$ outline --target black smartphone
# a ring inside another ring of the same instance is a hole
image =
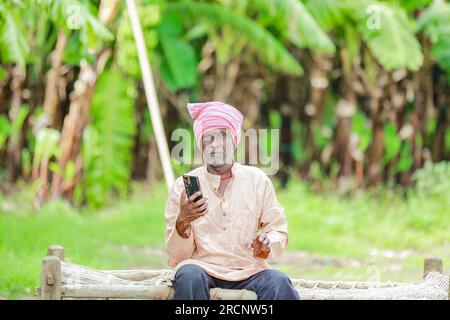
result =
[[[200,190],[200,184],[199,179],[197,176],[183,175],[183,179],[186,192],[186,194],[188,198],[198,191]],[[203,198],[202,194],[195,199],[194,198],[194,202],[195,202]]]

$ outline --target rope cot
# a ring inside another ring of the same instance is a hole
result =
[[[36,295],[42,299],[143,299],[170,300],[173,296],[172,279],[175,274],[172,269],[153,270],[99,270],[71,263],[64,259],[64,249],[60,246],[50,246],[47,255],[42,262],[41,286],[36,289]],[[417,283],[342,281],[331,281],[296,279],[291,279],[302,300],[449,300],[449,277],[442,273],[442,260],[438,258],[426,258],[424,266],[424,279]],[[210,292],[211,300],[256,300],[257,296],[254,291],[212,288]]]

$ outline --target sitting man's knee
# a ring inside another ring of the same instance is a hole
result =
[[[272,283],[279,285],[291,285],[292,283],[289,277],[284,273],[278,270],[272,269],[270,269],[266,271],[266,277],[271,280]]]
[[[192,281],[198,280],[199,279],[203,279],[203,274],[205,271],[200,266],[193,264],[188,264],[181,266],[177,271],[175,277],[175,279],[182,278],[187,280],[188,279]]]
[[[208,275],[204,269],[197,265],[193,264],[185,264],[178,269],[173,280],[174,295],[173,298],[175,300],[184,300],[209,299],[209,291],[210,287],[209,282],[210,281]]]
[[[265,282],[263,285],[265,289],[261,294],[258,294],[258,297],[262,299],[299,300],[300,298],[298,293],[294,287],[289,277],[281,271],[270,269],[265,272]]]

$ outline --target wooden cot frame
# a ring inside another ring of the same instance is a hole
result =
[[[170,300],[173,296],[173,290],[170,286],[164,285],[140,285],[135,282],[142,281],[156,278],[162,275],[163,271],[159,270],[97,270],[73,264],[65,260],[64,247],[57,245],[53,245],[48,248],[47,256],[43,258],[41,266],[41,286],[36,288],[35,296],[43,300],[84,299],[135,299]],[[112,275],[114,279],[118,279],[119,282],[114,282],[110,284],[75,284],[63,283],[62,266],[70,271],[72,267],[76,270],[80,268],[89,272],[100,272],[100,276],[105,275]],[[321,289],[335,288],[339,284],[341,289],[351,288],[366,289],[368,283],[344,282],[316,281],[296,279],[291,279],[293,283],[308,288],[323,288]],[[256,300],[257,296],[253,291],[245,290],[236,290],[216,288],[211,288],[211,300]],[[443,263],[441,258],[437,257],[429,257],[424,259],[423,274],[424,278],[432,272],[437,272],[443,275]],[[407,285],[405,284],[378,283],[377,288]],[[127,284],[127,281],[134,281],[134,284]],[[450,301],[450,290],[449,288],[448,298]]]

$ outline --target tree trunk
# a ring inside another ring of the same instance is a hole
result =
[[[47,126],[54,128],[58,128],[61,115],[59,109],[60,100],[61,98],[58,93],[65,89],[64,86],[65,81],[62,81],[61,72],[62,61],[64,52],[67,42],[67,38],[64,32],[61,29],[58,34],[57,40],[55,48],[51,54],[51,68],[47,74],[47,81],[43,106],[46,119]]]
[[[306,114],[311,117],[313,121],[320,121],[323,115],[324,109],[324,103],[325,93],[328,87],[329,83],[327,75],[330,71],[332,67],[332,63],[329,61],[329,57],[322,54],[313,54],[312,58],[310,76],[310,82],[311,90],[309,102],[305,110]]]
[[[382,114],[383,110],[383,105],[380,99],[375,99],[375,98],[371,100],[372,123],[373,121],[372,134],[372,142],[369,148],[368,178],[368,186],[375,186],[380,182],[382,175],[381,165],[383,157],[383,147],[384,135]]]
[[[350,145],[350,139],[352,122],[352,118],[356,110],[356,95],[352,87],[353,73],[353,63],[351,57],[347,48],[342,48],[340,49],[343,74],[343,97],[337,104],[336,109],[337,125],[335,137],[334,152],[340,166],[338,174],[338,188],[343,192],[348,192],[351,188],[352,160]]]
[[[6,112],[8,108],[7,105],[7,101],[9,94],[8,86],[10,82],[10,74],[13,72],[10,72],[10,67],[8,66],[4,66],[5,71],[6,75],[4,79],[0,80],[0,113],[2,113]]]
[[[450,104],[450,95],[445,91],[448,85],[446,81],[447,75],[440,72],[438,80],[436,84],[437,88],[436,92],[442,92],[436,98],[436,102],[438,110],[438,114],[435,134],[433,139],[432,152],[433,161],[438,162],[444,160],[448,160],[444,157],[446,157],[445,143],[446,133],[448,129],[448,124],[449,120],[448,113],[448,107]]]
[[[16,179],[20,173],[21,165],[21,151],[23,143],[23,137],[21,128],[17,131],[17,136],[10,136],[8,141],[7,150],[7,157],[6,180],[12,181]],[[12,70],[12,77],[10,87],[12,95],[10,104],[9,117],[10,123],[14,123],[19,113],[21,107],[22,101],[23,84],[24,84],[26,77],[26,71],[23,66],[15,65]]]

